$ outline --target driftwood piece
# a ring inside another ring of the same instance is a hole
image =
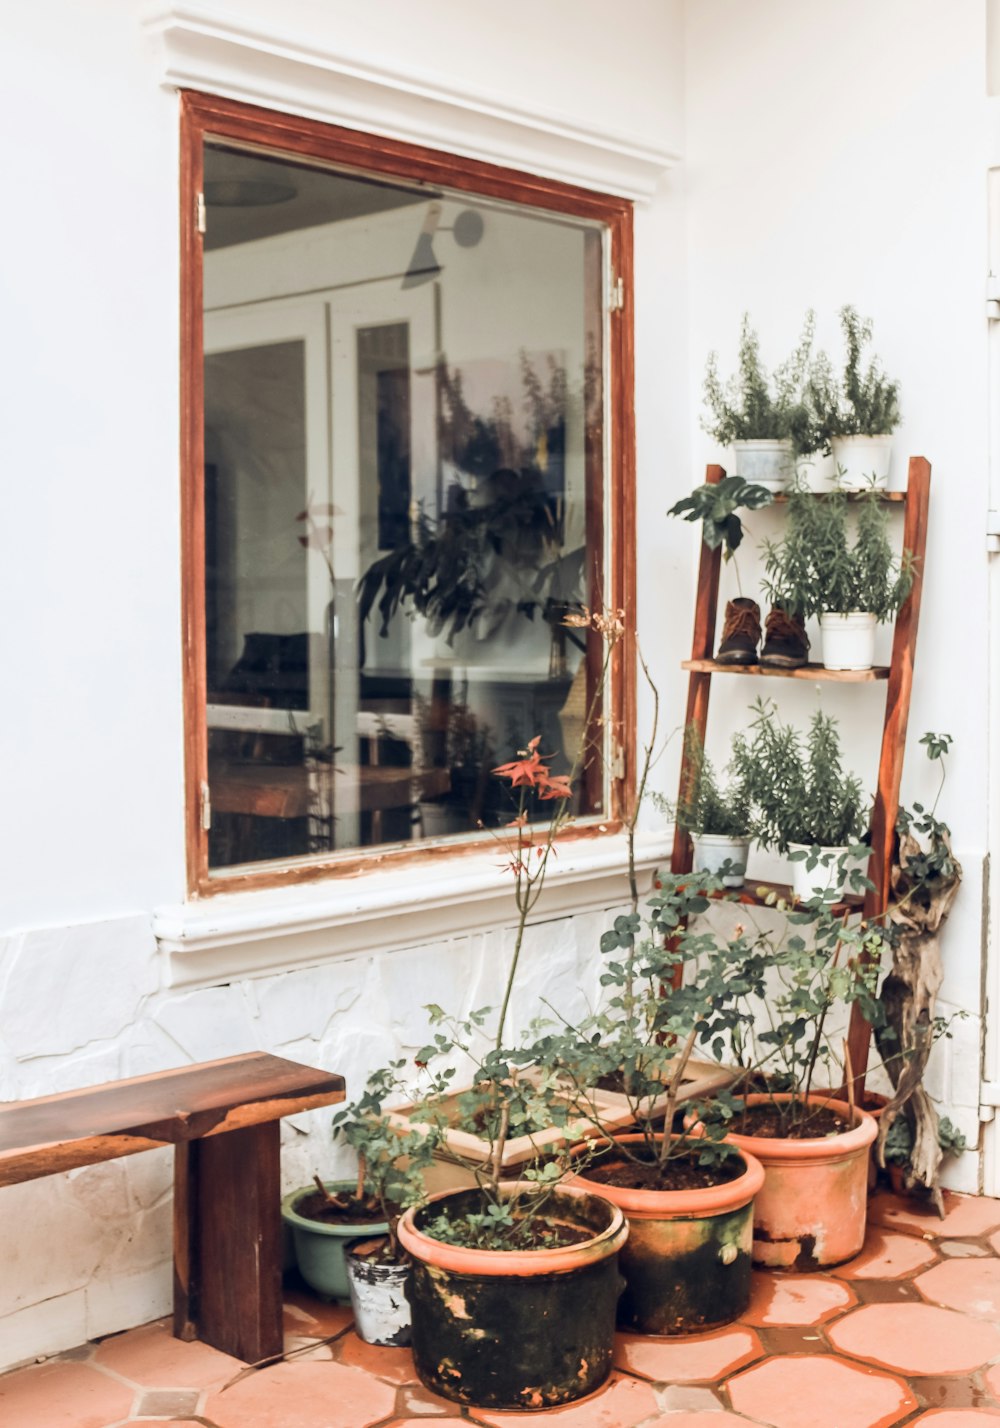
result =
[[[884,1142],[897,1115],[906,1116],[912,1133],[912,1153],[904,1179],[905,1189],[925,1192],[943,1216],[943,1203],[937,1177],[942,1157],[938,1135],[938,1115],[921,1082],[933,1042],[937,995],[943,976],[938,932],[953,904],[963,872],[952,858],[953,873],[928,880],[911,876],[911,863],[923,853],[918,841],[907,833],[899,838],[891,875],[891,890],[888,915],[896,930],[892,970],[887,974],[880,993],[887,1024],[876,1031],[876,1040],[895,1092],[881,1115],[877,1152],[879,1163],[884,1166]],[[951,847],[946,834],[941,837],[950,855]]]

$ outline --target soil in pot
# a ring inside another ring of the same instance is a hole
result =
[[[561,1245],[506,1252],[467,1248],[435,1239],[427,1231],[439,1215],[454,1221],[484,1204],[478,1190],[437,1196],[404,1216],[399,1229],[401,1243],[411,1257],[412,1348],[420,1379],[427,1387],[455,1402],[483,1407],[528,1410],[553,1407],[584,1397],[603,1384],[611,1369],[616,1304],[620,1288],[618,1252],[628,1232],[620,1211],[596,1195],[562,1188],[552,1193],[548,1231]]]
[[[662,1166],[652,1160],[641,1135],[616,1137],[630,1147],[637,1160],[626,1159],[613,1151],[581,1170],[574,1183],[594,1189],[620,1207],[629,1221],[629,1238],[621,1253],[621,1269],[627,1283],[616,1314],[619,1328],[637,1332],[671,1336],[717,1328],[738,1318],[747,1308],[750,1298],[753,1203],[765,1174],[754,1158],[743,1152],[715,1165],[699,1165],[697,1155],[678,1155]]]
[[[850,1122],[844,1120],[833,1111],[824,1107],[811,1109],[806,1119],[793,1122],[773,1104],[758,1104],[747,1108],[737,1119],[739,1134],[748,1136],[802,1140],[807,1139],[825,1138],[843,1133],[850,1129]]]
[[[367,1196],[360,1198],[348,1192],[326,1192],[318,1189],[304,1195],[296,1201],[295,1211],[301,1217],[328,1225],[357,1226],[364,1229],[384,1219],[381,1205],[375,1197]]]
[[[357,1201],[353,1212],[327,1205],[324,1219],[315,1219],[301,1213],[299,1208],[311,1201],[324,1204],[319,1191],[301,1187],[284,1197],[281,1211],[284,1222],[291,1229],[299,1272],[309,1287],[322,1297],[344,1304],[350,1299],[344,1254],[346,1245],[357,1238],[387,1232],[388,1225],[377,1206],[364,1217]],[[327,1182],[325,1189],[339,1200],[348,1201],[357,1183],[353,1181]]]

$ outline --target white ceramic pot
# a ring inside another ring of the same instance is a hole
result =
[[[832,452],[824,454],[821,450],[808,455],[799,457],[796,462],[796,475],[798,483],[803,489],[814,492],[828,492],[837,488],[837,465]]]
[[[883,489],[888,486],[892,441],[891,434],[872,436],[854,435],[832,439],[833,460],[840,475],[839,482],[841,488],[846,490]]]
[[[346,1262],[350,1299],[357,1331],[361,1339],[370,1344],[402,1347],[409,1345],[411,1333],[410,1304],[406,1292],[410,1271],[410,1264],[380,1263],[347,1251]]]
[[[732,447],[736,474],[773,492],[785,491],[790,485],[795,472],[795,462],[790,440],[748,440],[733,442]]]
[[[727,861],[734,865],[735,871],[723,877],[723,884],[728,887],[743,887],[750,841],[749,837],[733,837],[721,835],[691,834],[694,850],[694,871],[717,873]]]
[[[848,851],[846,847],[822,848],[817,865],[807,871],[807,859],[797,859],[791,862],[793,896],[802,901],[808,901],[819,893],[824,893],[832,888],[839,899],[842,893],[853,862],[847,859],[842,870],[839,859]],[[789,852],[810,852],[809,845],[789,843]]]
[[[875,615],[867,612],[853,611],[845,614],[825,613],[819,617],[822,640],[823,666],[829,670],[863,671],[871,669],[873,665],[876,621]]]

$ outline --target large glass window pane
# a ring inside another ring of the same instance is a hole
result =
[[[211,142],[205,151],[205,583],[210,867],[228,867],[471,835],[499,827],[514,815],[510,790],[490,773],[538,735],[557,772],[568,772],[578,758],[601,655],[564,616],[601,603],[603,459],[602,231],[598,225],[463,194],[319,168]],[[575,796],[577,814],[602,814],[604,781],[596,736]]]

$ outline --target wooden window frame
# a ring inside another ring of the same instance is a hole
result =
[[[608,471],[603,478],[602,525],[594,544],[599,556],[607,549],[610,568],[595,575],[608,591],[609,608],[624,609],[629,626],[635,623],[635,494],[633,278],[633,204],[625,199],[473,159],[193,91],[180,95],[181,303],[181,534],[187,880],[189,897],[309,883],[424,860],[439,861],[484,851],[482,838],[456,845],[355,849],[277,866],[260,865],[211,874],[208,865],[208,834],[201,815],[208,778],[205,641],[203,250],[198,220],[198,197],[203,191],[203,160],[205,139],[229,140],[392,178],[415,180],[600,222],[608,229],[611,270],[621,283],[621,301],[614,304],[606,330],[609,383],[606,399]],[[635,640],[626,638],[617,651],[608,697],[607,718],[625,759],[610,772],[608,817],[568,827],[560,840],[601,837],[618,831],[635,791]],[[600,660],[600,639],[592,637],[587,661]]]

